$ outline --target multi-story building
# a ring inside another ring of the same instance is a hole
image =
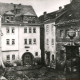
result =
[[[44,37],[45,45],[44,44],[45,52],[45,61],[47,65],[50,65],[50,62],[55,60],[56,58],[56,41],[55,43],[56,39],[56,34],[55,36],[56,31],[55,33],[56,29],[54,25],[55,25],[55,24],[54,20],[53,22],[49,21],[51,22],[48,22],[44,24],[45,30],[44,35],[45,33],[45,39]]]
[[[80,67],[79,69],[80,65],[79,66],[80,61],[80,15],[79,17],[80,13],[80,0],[72,0],[72,2],[64,7],[64,10],[56,21],[56,41],[57,53],[58,63],[59,61],[61,66],[61,64],[66,67],[66,71],[75,72],[75,71],[79,71]],[[66,61],[66,65],[65,63]]]
[[[60,9],[60,10],[54,12],[50,13],[48,13],[44,12],[44,15],[40,16],[40,18],[39,18],[42,24],[44,29],[44,34],[43,32],[44,38],[44,42],[43,40],[44,44],[43,47],[44,45],[44,55],[42,55],[46,57],[42,57],[45,59],[45,64],[49,66],[50,66],[50,63],[55,62],[56,62],[56,30],[55,23],[56,17],[56,13],[59,13],[57,12],[61,10],[61,6]],[[41,41],[42,41],[42,40],[41,39]]]
[[[0,15],[2,16],[1,25],[2,36],[1,37],[1,44],[2,58],[3,62],[8,62],[12,63],[18,61],[22,61],[23,64],[32,64],[36,59],[40,60],[41,56],[40,43],[40,26],[38,22],[38,18],[33,8],[31,7],[33,6],[28,5],[16,4],[10,3],[12,4],[4,3],[0,3]]]

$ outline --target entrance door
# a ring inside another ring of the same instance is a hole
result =
[[[66,67],[67,71],[68,71],[72,72],[77,71],[79,62],[79,47],[73,46],[67,46],[66,49]]]
[[[33,62],[33,58],[31,54],[32,53],[25,53],[22,58],[23,60],[23,64],[26,65],[31,65]]]
[[[48,52],[46,53],[46,57],[47,65],[51,64],[50,63],[50,52]]]

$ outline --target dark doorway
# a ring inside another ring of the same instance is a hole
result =
[[[76,72],[79,71],[79,61],[80,63],[79,56],[79,47],[77,46],[66,46],[66,71],[72,72]]]
[[[29,65],[33,64],[33,55],[29,52],[25,52],[27,53],[24,53],[22,57],[23,65]]]
[[[51,64],[50,63],[50,52],[48,52],[46,53],[46,57],[47,65]]]

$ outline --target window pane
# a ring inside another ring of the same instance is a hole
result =
[[[30,38],[29,40],[29,44],[32,44],[32,40]]]
[[[9,45],[10,43],[9,44],[10,40],[8,39],[6,39],[6,44]]]
[[[36,33],[36,28],[33,28],[33,33]]]
[[[27,44],[27,39],[24,39],[24,44]]]
[[[38,52],[35,52],[35,56],[38,56]]]
[[[64,38],[63,37],[64,35],[63,30],[60,30],[60,37]]]
[[[12,45],[16,44],[15,43],[15,39],[12,39]]]
[[[29,33],[31,33],[31,26],[29,29]]]
[[[12,31],[12,33],[14,33],[14,29],[15,30],[13,26]]]
[[[52,39],[52,45],[54,45],[54,39]]]
[[[46,28],[46,32],[49,32],[49,26],[47,24]]]
[[[54,60],[54,55],[52,55],[52,60]]]
[[[33,39],[33,44],[36,44],[36,39]]]
[[[49,45],[49,39],[47,39],[46,42],[47,45]]]
[[[10,55],[7,55],[7,60],[10,60]]]
[[[14,17],[11,17],[11,21],[15,20],[14,19]]]
[[[70,30],[66,30],[65,32],[65,36],[68,37],[68,31]]]
[[[12,55],[12,60],[15,60],[15,55]]]
[[[27,33],[27,27],[24,28],[24,33]]]
[[[9,33],[9,27],[6,28],[6,33]]]

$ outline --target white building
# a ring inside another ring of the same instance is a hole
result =
[[[2,16],[1,27],[2,34],[1,39],[1,49],[2,53],[1,54],[3,62],[7,62],[12,63],[17,61],[21,61],[24,64],[31,64],[33,63],[35,59],[40,59],[41,57],[40,42],[40,25],[38,23],[38,19],[32,7],[32,6],[23,5],[19,4],[15,4],[11,3],[12,4],[4,3],[0,3],[0,15]]]
[[[50,65],[51,62],[56,60],[56,27],[54,26],[55,24],[55,22],[46,22],[48,23],[44,23],[44,25],[45,29],[44,27],[45,31],[44,33],[45,33],[44,43],[45,42],[44,46],[45,52],[45,61],[47,65]]]

